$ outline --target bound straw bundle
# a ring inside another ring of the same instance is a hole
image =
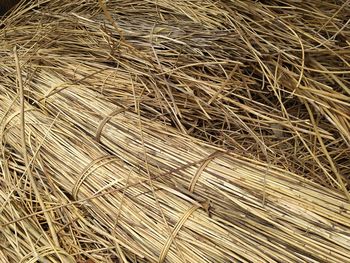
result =
[[[112,246],[119,246],[149,260],[162,262],[166,257],[168,262],[193,261],[197,262],[216,261],[227,261],[231,258],[253,261],[265,256],[253,246],[247,250],[247,244],[233,235],[232,230],[229,226],[218,220],[213,220],[203,211],[199,208],[203,206],[197,201],[161,183],[155,181],[148,183],[149,179],[144,171],[134,171],[115,156],[111,156],[98,149],[97,145],[85,138],[80,134],[75,134],[61,123],[50,123],[45,116],[34,110],[26,107],[26,116],[28,125],[26,131],[28,140],[26,145],[31,145],[33,152],[37,150],[35,146],[41,142],[39,163],[43,165],[42,170],[49,177],[63,190],[72,194],[74,199],[82,203],[91,216],[88,226],[108,240]],[[18,105],[11,99],[1,98],[1,102],[5,109],[9,109],[8,113],[2,112],[2,117],[5,117],[3,138],[5,142],[20,153],[21,147],[17,144],[20,139],[20,126],[15,125],[19,110]],[[172,246],[172,235],[178,237]],[[50,124],[50,134],[44,137]],[[92,198],[98,194],[100,198]],[[3,89],[2,94],[7,92]]]
[[[231,155],[213,156],[211,150],[182,137],[170,128],[141,118],[98,97],[97,93],[81,85],[69,87],[58,92],[53,91],[66,81],[58,77],[54,69],[37,70],[35,80],[27,82],[32,98],[42,102],[51,115],[59,115],[56,119],[79,127],[82,131],[76,135],[61,123],[53,125],[52,131],[40,150],[43,154],[41,163],[59,187],[72,194],[76,200],[88,199],[95,195],[104,194],[101,198],[91,200],[86,208],[93,217],[94,230],[110,239],[108,232],[116,227],[116,240],[111,240],[152,261],[166,257],[163,251],[169,235],[167,223],[181,228],[173,248],[167,257],[170,262],[181,261],[181,253],[188,260],[199,262],[205,258],[219,262],[235,258],[244,261],[275,261],[294,262],[300,259],[327,261],[332,253],[332,260],[342,262],[347,259],[349,238],[346,234],[350,225],[347,202],[334,193],[291,174],[267,167],[251,160],[245,161]],[[16,148],[19,130],[11,124],[12,114],[3,124],[12,128],[5,133],[6,143]],[[33,141],[43,141],[47,128],[43,125],[35,125],[35,130],[28,132]],[[93,135],[100,132],[99,139],[113,155],[98,149],[96,143],[84,138],[83,132]],[[28,109],[29,123],[42,123],[46,117]],[[203,206],[212,217],[198,209],[189,217],[191,202],[193,209]],[[114,192],[123,189],[128,182],[138,188],[119,193]],[[132,222],[145,222],[143,226],[134,226]],[[10,105],[12,100],[3,100],[2,105]],[[209,198],[212,207],[204,205]],[[120,113],[115,116],[108,116],[110,112]],[[161,214],[165,216],[167,224],[163,222]],[[200,237],[198,243],[190,239]],[[18,112],[13,105],[10,111]],[[149,231],[158,233],[155,238]],[[187,251],[190,244],[196,246]],[[132,238],[124,240],[126,234]],[[107,198],[104,192],[111,193]],[[49,95],[43,100],[43,94]],[[338,213],[343,208],[346,212]]]

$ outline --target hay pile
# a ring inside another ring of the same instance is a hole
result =
[[[0,109],[1,141],[1,260],[5,262],[143,262],[286,262],[349,262],[350,230],[349,178],[350,170],[350,29],[350,1],[325,1],[312,3],[260,1],[58,1],[35,1],[22,5],[2,20],[0,51]]]

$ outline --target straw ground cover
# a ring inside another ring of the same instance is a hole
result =
[[[22,46],[24,54],[30,46],[34,51],[26,56],[35,66],[60,68],[71,83],[81,82],[89,83],[89,87],[98,91],[114,103],[130,105],[143,116],[164,121],[181,131],[216,145],[231,149],[244,155],[270,163],[304,176],[321,184],[344,191],[348,184],[349,164],[349,74],[349,5],[344,1],[319,1],[311,3],[290,1],[279,2],[249,1],[176,1],[107,1],[70,2],[66,1],[42,1],[40,5],[23,8],[5,20],[3,49],[5,53],[16,43]]]
[[[87,238],[96,241],[95,249],[76,245],[79,252],[85,251],[93,260],[105,260],[104,255],[130,258],[133,253],[151,261],[164,258],[172,263],[201,255],[209,260],[223,260],[234,257],[244,261],[274,261],[291,262],[306,260],[343,262],[347,260],[349,216],[347,201],[339,194],[321,187],[275,166],[299,173],[321,184],[346,191],[349,147],[347,138],[349,101],[346,86],[348,82],[346,27],[334,32],[348,7],[327,3],[296,8],[289,6],[265,6],[251,1],[219,2],[179,2],[176,6],[169,1],[147,2],[109,1],[106,7],[103,2],[71,3],[63,1],[42,2],[39,7],[22,8],[4,20],[2,31],[1,59],[2,114],[13,101],[17,72],[23,76],[27,107],[41,108],[48,116],[39,111],[29,111],[31,127],[27,130],[28,146],[43,140],[49,129],[53,137],[40,147],[41,156],[34,166],[38,170],[37,179],[50,175],[56,188],[64,192],[67,202],[81,202],[79,198],[89,198],[102,192],[101,198],[83,205],[86,215],[78,217],[74,231],[93,229],[98,234]],[[20,143],[21,125],[17,122],[8,130],[9,116],[4,115],[4,140],[14,156],[24,152]],[[28,178],[33,196],[45,202],[47,193],[33,186],[34,180]],[[46,233],[54,240],[58,219],[42,214],[43,220],[56,222]],[[18,45],[21,70],[15,68],[13,45]],[[124,207],[133,214],[133,220],[119,221],[123,216]],[[144,214],[145,228],[130,222],[139,220],[140,209]],[[210,235],[198,226],[199,217],[212,230]],[[322,29],[335,38],[328,42],[315,45],[324,38]],[[193,135],[215,146],[209,147],[191,137],[184,138],[183,134]],[[128,193],[123,187],[134,180],[137,187]],[[174,242],[169,242],[170,232],[179,229]],[[108,233],[113,227],[121,227],[115,236]],[[111,198],[103,192],[109,190],[118,193]],[[178,131],[160,124],[152,119],[174,126]],[[120,162],[108,157],[99,159],[108,154],[119,157]],[[311,8],[318,21],[306,15]],[[216,146],[234,149],[235,155]],[[16,102],[10,111],[21,111]],[[313,32],[319,24],[331,24]],[[312,62],[299,58],[309,54]],[[228,233],[226,243],[219,236]],[[282,25],[272,19],[277,14]],[[265,165],[252,159],[266,160]],[[301,16],[305,24],[296,23]],[[150,234],[153,226],[157,236]],[[106,148],[101,150],[97,140]]]

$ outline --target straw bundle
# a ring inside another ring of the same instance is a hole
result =
[[[117,260],[185,262],[224,262],[236,259],[245,262],[347,262],[349,254],[350,231],[349,204],[340,193],[324,188],[320,184],[342,189],[346,194],[346,173],[349,169],[348,124],[347,108],[350,100],[346,93],[347,71],[332,62],[341,55],[346,66],[347,48],[337,49],[339,42],[324,43],[316,48],[317,52],[329,50],[327,63],[322,64],[314,54],[315,41],[322,41],[307,34],[314,25],[295,23],[293,27],[285,21],[295,22],[297,12],[303,13],[313,7],[313,15],[319,15],[321,23],[329,17],[326,11],[333,5],[307,6],[297,9],[263,5],[249,1],[219,2],[179,2],[176,6],[169,1],[148,2],[108,1],[108,9],[101,1],[84,3],[60,1],[51,1],[43,5],[20,9],[5,20],[4,37],[1,52],[0,116],[2,127],[1,137],[11,157],[23,156],[28,170],[29,191],[37,200],[39,213],[49,226],[45,233],[34,221],[27,223],[47,235],[45,244],[74,256],[81,255],[97,262],[113,262]],[[16,74],[23,75],[26,101],[23,107],[16,102]],[[12,48],[15,43],[20,45],[19,56],[23,68],[15,67]],[[48,214],[46,210],[55,211],[67,207],[74,224],[60,213]],[[317,184],[279,168],[275,164],[294,172],[307,173]],[[271,22],[277,13],[290,11],[290,17],[282,15],[278,25]],[[303,56],[308,53],[310,60],[298,65],[300,42]],[[52,187],[61,193],[50,199],[46,190]],[[2,227],[8,227],[16,222],[7,219],[2,222]],[[26,118],[26,125],[17,118],[22,110]],[[266,163],[244,158],[242,154],[267,161]],[[189,134],[208,141],[210,145],[183,134]],[[235,152],[222,150],[218,145],[228,148],[238,147]],[[254,23],[257,28],[251,36],[246,35]],[[23,130],[26,151],[20,143]],[[16,177],[16,172],[10,171],[6,177]],[[28,159],[35,174],[30,176]],[[37,214],[33,211],[27,211],[30,219]],[[28,16],[26,12],[34,7],[35,11]],[[75,243],[73,253],[68,242]],[[336,31],[337,35],[344,35],[346,31]],[[69,231],[61,230],[68,223]],[[272,28],[276,34],[266,34]],[[342,13],[347,7],[343,6],[338,13]],[[108,10],[119,10],[111,15]],[[61,255],[53,253],[54,260]],[[330,90],[335,83],[340,86]],[[94,242],[90,247],[86,240]]]
[[[59,187],[72,194],[76,200],[89,199],[86,208],[93,219],[94,230],[108,238],[112,238],[105,232],[115,228],[117,239],[111,240],[152,261],[163,257],[164,246],[167,242],[170,229],[185,215],[190,216],[181,226],[181,230],[176,236],[176,244],[166,257],[171,262],[181,261],[181,254],[188,260],[199,262],[205,258],[219,262],[235,258],[244,261],[275,261],[294,262],[299,259],[328,261],[331,253],[332,260],[342,262],[347,259],[348,249],[349,205],[338,195],[291,174],[250,161],[244,161],[231,156],[213,156],[211,150],[185,139],[170,128],[166,130],[164,126],[141,118],[133,113],[123,112],[101,98],[94,91],[82,86],[71,86],[44,99],[45,108],[60,122],[51,124],[44,115],[26,108],[28,123],[37,124],[28,131],[29,143],[45,141],[41,146],[41,164]],[[50,90],[48,86],[57,87],[66,82],[47,70],[37,70],[35,80],[26,83],[33,98]],[[19,151],[19,127],[11,124],[19,111],[15,106],[10,107],[12,100],[3,98],[1,104],[15,114],[8,113],[5,117],[4,127],[11,127],[3,132],[6,143]],[[103,127],[99,139],[114,156],[102,151],[93,141],[84,137],[83,131],[94,135]],[[82,132],[72,131],[63,124],[68,123],[81,128]],[[127,191],[115,192],[125,189],[128,181],[133,187]],[[49,136],[45,137],[49,124],[52,125]],[[207,213],[199,211],[199,206],[208,209]],[[205,203],[208,198],[212,204],[209,208]],[[108,117],[108,112],[121,113]],[[99,193],[103,196],[89,200]],[[195,211],[188,215],[191,205]],[[147,231],[158,233],[155,237]],[[166,224],[161,220],[164,215]],[[125,236],[132,237],[124,241]],[[9,92],[3,89],[2,93]],[[342,208],[345,212],[339,213]]]
[[[194,260],[198,262],[216,260],[224,261],[235,255],[234,249],[240,250],[234,245],[234,239],[220,222],[212,221],[205,213],[198,209],[201,205],[197,202],[190,202],[174,194],[164,186],[155,182],[151,185],[164,191],[158,191],[155,198],[147,182],[147,177],[125,165],[116,157],[108,156],[90,141],[79,134],[75,134],[61,123],[56,123],[38,112],[26,107],[27,126],[26,131],[28,139],[27,143],[34,152],[37,150],[35,146],[43,142],[40,148],[39,164],[43,166],[42,171],[67,193],[71,193],[74,199],[82,201],[84,207],[91,215],[89,227],[105,237],[115,247],[119,245],[130,250],[135,254],[146,258],[152,261],[156,261],[163,247],[169,262],[181,262],[182,257],[187,261]],[[5,109],[10,109],[4,123],[6,129],[3,134],[5,142],[20,153],[21,149],[17,142],[20,141],[20,126],[16,124],[18,104],[11,107],[12,99],[1,98],[1,102]],[[186,220],[181,226],[181,231],[177,234],[180,238],[168,252],[166,246],[171,222],[175,225],[184,215]],[[100,193],[104,194],[97,198],[91,198]],[[182,253],[175,253],[177,247]],[[50,134],[46,135],[51,124]],[[194,211],[188,212],[189,207]],[[123,188],[128,190],[119,192]],[[134,187],[125,187],[129,184]],[[161,213],[156,212],[161,208]],[[202,240],[196,242],[197,238]],[[55,149],[54,154],[51,149]],[[39,165],[36,169],[41,169]]]
[[[6,40],[3,44],[3,52],[11,51],[14,43],[18,43],[26,50],[31,46],[35,50],[26,59],[34,60],[41,67],[57,67],[73,83],[80,79],[76,76],[88,77],[85,83],[112,101],[128,105],[133,104],[143,117],[159,119],[175,126],[184,133],[239,152],[249,157],[262,160],[307,177],[329,187],[345,190],[350,172],[349,155],[350,130],[349,119],[349,62],[350,58],[348,21],[349,7],[346,3],[338,5],[330,1],[308,3],[285,1],[283,5],[270,1],[268,5],[260,1],[177,1],[163,1],[154,2],[149,1],[108,1],[106,5],[101,1],[53,1],[35,8],[35,13],[26,13],[26,8],[5,19]]]
[[[182,256],[187,260],[199,262],[206,259],[220,262],[235,258],[245,261],[275,261],[294,262],[299,259],[328,261],[331,254],[333,262],[342,262],[347,261],[349,236],[349,205],[339,196],[307,181],[301,183],[300,178],[271,169],[266,174],[266,167],[251,164],[229,156],[215,158],[207,165],[198,178],[193,193],[176,185],[188,185],[190,180],[196,173],[196,168],[180,159],[193,160],[194,165],[199,162],[198,155],[205,155],[206,149],[188,141],[186,150],[177,155],[182,150],[184,142],[176,143],[176,137],[167,136],[168,145],[155,145],[163,140],[149,138],[144,133],[145,147],[151,148],[153,155],[146,149],[147,163],[141,164],[143,153],[137,153],[138,140],[136,135],[131,139],[127,140],[121,131],[115,130],[118,125],[131,125],[123,130],[131,131],[134,124],[130,119],[132,114],[119,115],[111,119],[106,125],[101,141],[108,141],[104,138],[115,138],[121,141],[114,141],[114,157],[99,149],[95,143],[58,120],[65,115],[83,101],[96,106],[96,98],[93,104],[88,99],[87,94],[95,94],[85,88],[86,94],[76,94],[77,89],[72,92],[65,90],[56,95],[75,94],[75,98],[70,97],[68,101],[76,103],[73,108],[64,108],[64,98],[53,100],[60,103],[62,112],[55,120],[51,120],[36,110],[26,106],[26,132],[32,155],[36,150],[36,145],[40,145],[40,153],[37,169],[41,169],[59,188],[72,195],[88,211],[90,223],[88,226],[108,240],[152,261],[159,259],[170,234],[169,229],[185,218],[175,242],[165,257],[170,262],[180,262]],[[4,133],[2,139],[19,153],[21,149],[18,144],[21,129],[18,120],[19,105],[11,99],[4,97],[0,99],[4,108],[10,111],[5,115],[2,111]],[[212,204],[210,211],[212,219],[200,207],[205,208],[203,197],[210,197]],[[129,142],[128,149],[135,154],[140,154],[137,159],[125,150],[116,150],[123,147],[122,141]],[[79,119],[85,122],[84,113],[92,113],[91,107],[89,111],[81,109]],[[143,123],[145,133],[153,130]],[[262,199],[265,193],[265,203],[262,207]],[[159,131],[159,138],[166,136]],[[175,187],[169,187],[174,180]],[[189,213],[191,207],[196,210]],[[3,89],[2,94],[9,93]],[[153,124],[153,129],[158,128]]]

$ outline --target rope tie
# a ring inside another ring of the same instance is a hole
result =
[[[97,142],[100,142],[100,139],[102,131],[107,122],[114,116],[115,116],[121,113],[126,111],[128,109],[126,108],[118,108],[112,112],[101,121],[98,126],[97,129],[96,133],[95,138]]]
[[[120,158],[117,157],[112,155],[106,155],[108,156],[103,156],[94,160],[87,165],[83,170],[78,177],[78,178],[73,187],[72,191],[72,195],[75,200],[77,200],[78,195],[81,186],[88,176],[101,166],[104,166],[117,160],[120,161]]]
[[[200,176],[204,170],[209,164],[210,162],[218,156],[218,152],[217,151],[209,155],[207,159],[200,165],[192,179],[188,188],[188,189],[192,194],[194,191],[194,189],[197,182]]]
[[[196,204],[197,205],[194,205],[187,210],[176,224],[171,234],[166,241],[160,254],[158,262],[161,263],[163,263],[167,255],[171,245],[176,236],[181,228],[187,220],[193,213],[196,210],[201,206]]]

